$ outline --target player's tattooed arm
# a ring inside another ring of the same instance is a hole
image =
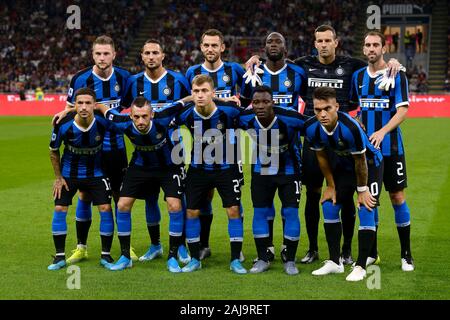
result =
[[[367,186],[368,178],[368,170],[365,152],[361,154],[354,154],[353,156],[355,164],[356,181],[358,188],[362,188],[365,190],[363,191],[358,190],[358,202],[360,205],[364,205],[367,209],[371,211],[373,207],[375,207],[376,203],[376,199],[371,195]]]
[[[319,166],[325,178],[327,186],[322,196],[321,203],[323,203],[326,201],[331,200],[334,205],[336,202],[336,192],[334,179],[329,161],[328,156],[325,150],[316,150],[316,154]]]
[[[62,177],[61,172],[60,151],[58,150],[51,150],[50,153],[50,158],[52,166],[54,170],[55,176],[55,180],[53,186],[53,198],[58,200],[61,196],[61,192],[63,187],[69,192],[69,188],[64,178]]]

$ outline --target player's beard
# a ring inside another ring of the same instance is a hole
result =
[[[271,54],[270,52],[266,52],[266,54],[269,60],[274,61],[272,62],[276,62],[282,60],[284,56],[283,54],[284,53],[280,51],[275,54]]]
[[[205,56],[206,61],[211,64],[212,64],[216,63],[219,59],[219,55],[214,55],[212,59],[208,59],[208,58],[209,57]]]
[[[111,67],[111,64],[105,64],[102,66],[99,64],[96,65],[98,69],[102,71],[106,70]]]

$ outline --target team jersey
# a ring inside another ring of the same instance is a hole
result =
[[[92,67],[87,68],[78,72],[71,80],[68,92],[67,103],[72,106],[74,105],[75,94],[78,89],[88,87],[95,91],[97,102],[101,102],[111,108],[120,106],[123,97],[125,93],[126,85],[127,81],[130,76],[130,73],[124,69],[114,66],[110,77],[105,79],[95,74]],[[123,135],[107,132],[103,142],[103,151],[124,150],[125,146]]]
[[[376,166],[379,166],[382,160],[382,153],[371,144],[366,133],[362,129],[358,122],[345,113],[338,111],[338,120],[335,128],[330,132],[324,127],[320,123],[315,117],[309,118],[305,125],[305,137],[310,144],[310,148],[317,151],[322,150],[327,147],[339,156],[338,158],[346,167],[351,171],[354,167],[354,163],[352,155],[365,153],[367,159],[373,159]]]
[[[213,78],[216,97],[221,98],[227,98],[236,95],[236,87],[240,86],[240,95],[246,98],[250,98],[250,93],[248,88],[245,84],[245,79],[242,78],[245,72],[242,66],[237,63],[224,61],[217,69],[213,70],[208,69],[204,64],[200,64],[192,66],[186,71],[186,77],[191,85],[194,77],[199,74],[206,74]]]
[[[157,109],[168,105],[189,95],[190,93],[190,85],[182,73],[177,72],[170,70],[166,70],[160,78],[156,80],[152,80],[144,71],[130,77],[127,86],[126,92],[122,106],[128,108],[136,97],[141,96],[145,97],[151,104],[153,108]]]
[[[191,154],[191,166],[197,168],[207,170],[225,170],[236,166],[239,159],[236,150],[236,138],[234,130],[237,118],[241,110],[235,103],[229,102],[223,102],[215,101],[216,108],[210,115],[206,117],[200,114],[196,109],[194,105],[188,107],[175,117],[175,122],[178,126],[185,125],[191,134],[194,142]],[[217,155],[216,150],[219,152]]]
[[[298,154],[300,154],[301,146],[296,140],[299,132],[303,129],[304,123],[306,118],[296,111],[290,109],[279,107],[273,107],[275,116],[272,122],[268,127],[264,127],[259,121],[253,110],[245,110],[239,117],[239,127],[246,130],[253,141],[252,174],[277,175],[285,175],[300,174],[301,170],[301,162],[298,158]],[[274,162],[268,161],[274,159]]]
[[[360,110],[359,114],[362,122],[369,136],[386,125],[396,113],[398,107],[409,107],[408,92],[408,82],[404,72],[398,73],[395,79],[395,87],[387,91],[380,90],[375,82],[378,76],[370,73],[367,66],[359,70],[353,75],[351,95],[351,99],[355,101],[359,100]],[[383,156],[400,155],[404,155],[404,150],[401,129],[398,127],[386,134],[380,146]]]
[[[357,108],[357,105],[351,104],[349,100],[351,86],[352,76],[354,72],[367,65],[367,63],[359,59],[338,55],[331,64],[322,64],[317,56],[308,56],[296,59],[295,63],[303,68],[306,73],[307,79],[307,89],[306,94],[302,96],[305,103],[305,107],[304,114],[308,116],[314,116],[313,105],[313,92],[318,87],[326,86],[334,88],[336,90],[337,100],[340,106],[339,110],[343,112],[348,112]]]
[[[173,163],[172,152],[174,146],[168,134],[169,130],[169,124],[177,113],[183,109],[183,103],[176,103],[156,110],[147,133],[142,133],[138,130],[129,116],[118,113],[116,110],[111,109],[104,115],[114,129],[128,136],[135,148],[129,166],[136,166],[146,170],[154,170],[172,166],[179,163]]]
[[[304,96],[306,92],[306,74],[304,69],[292,63],[286,63],[283,68],[275,72],[273,72],[263,63],[261,67],[263,69],[264,73],[260,75],[263,84],[271,88],[273,92],[273,99],[275,104],[282,107],[292,108],[298,111],[299,102],[299,98]]]
[[[61,173],[64,178],[82,178],[103,177],[103,172],[101,166],[101,153],[103,140],[109,125],[107,121],[100,115],[94,114],[94,118],[90,126],[85,129],[79,126],[75,121],[76,112],[71,112],[57,125],[53,129],[50,145],[50,149],[54,151],[58,151],[64,141],[64,149],[61,161]]]

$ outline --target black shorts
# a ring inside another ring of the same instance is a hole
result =
[[[309,188],[317,189],[322,187],[324,179],[323,175],[319,167],[315,151],[310,149],[310,145],[306,139],[303,145],[302,156],[302,183]]]
[[[385,187],[386,191],[391,192],[401,191],[407,187],[407,177],[405,156],[404,154],[400,155],[384,156],[384,169],[383,180]]]
[[[333,170],[333,177],[335,181],[336,189],[336,203],[341,204],[348,199],[352,199],[357,187],[356,174],[353,168],[351,171],[348,167],[343,168],[343,167],[336,166]],[[377,205],[379,205],[379,200],[383,177],[383,161],[377,167],[372,159],[367,159],[368,175],[368,185],[370,193],[377,199]]]
[[[301,183],[300,175],[265,175],[253,174],[251,182],[251,192],[253,207],[259,208],[264,207],[272,207],[273,202],[276,190],[278,189],[278,195],[281,201],[283,207],[294,207],[298,209],[301,195]]]
[[[94,178],[64,178],[69,188],[68,192],[63,186],[60,199],[55,199],[55,205],[64,206],[68,206],[72,204],[72,199],[78,190],[87,193],[92,200],[93,205],[111,204],[111,189],[110,185],[109,178],[105,177],[96,177]]]
[[[146,170],[137,166],[130,166],[125,175],[124,180],[120,192],[120,197],[127,197],[139,199],[145,199],[152,195],[159,194],[160,188],[162,188],[166,197],[172,197],[181,199],[184,191],[181,173],[179,167],[163,168],[156,170]]]
[[[102,152],[102,167],[104,175],[108,177],[110,181],[112,190],[114,192],[119,192],[128,164],[127,158],[127,154],[125,149],[120,149],[114,151]]]
[[[208,171],[190,166],[187,173],[186,184],[186,200],[188,209],[196,210],[200,209],[210,190],[216,188],[222,200],[223,207],[226,208],[233,206],[239,206],[241,195],[241,176],[237,168],[233,168],[222,170],[212,171]]]

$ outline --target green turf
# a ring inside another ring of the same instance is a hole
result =
[[[69,290],[65,284],[69,276],[66,269],[55,272],[46,271],[54,250],[51,235],[51,223],[53,208],[51,193],[53,174],[48,155],[48,144],[50,136],[50,118],[44,117],[29,118],[1,117],[0,122],[0,215],[1,219],[0,284],[0,299],[283,299],[450,299],[450,243],[447,238],[450,233],[448,209],[448,191],[450,187],[449,164],[450,146],[449,119],[408,119],[403,126],[407,155],[408,182],[407,197],[412,216],[412,249],[417,269],[410,274],[400,271],[399,243],[394,221],[394,215],[385,193],[381,197],[379,248],[381,259],[381,289],[368,290],[366,282],[346,283],[347,267],[345,274],[314,278],[311,273],[320,263],[306,266],[299,264],[300,275],[293,277],[285,276],[278,255],[269,272],[257,275],[235,275],[228,270],[229,246],[225,213],[219,206],[219,196],[214,199],[214,216],[211,241],[212,257],[205,262],[201,271],[190,274],[171,274],[166,270],[165,259],[144,264],[138,263],[130,270],[114,273],[99,267],[100,241],[98,231],[98,215],[95,210],[89,241],[90,260],[78,264],[81,271],[81,290]],[[244,254],[247,258],[245,265],[249,269],[255,252],[251,229],[252,213],[249,190],[250,182],[248,178],[242,194],[245,216]],[[140,255],[147,249],[148,241],[142,202],[138,202],[133,211],[133,245]],[[67,254],[75,246],[74,208],[70,207],[68,218]],[[297,257],[301,258],[306,250],[307,242],[303,216],[304,190],[301,209],[302,234]],[[166,250],[168,243],[167,228],[168,218],[162,202],[162,241]],[[281,221],[278,215],[275,221],[275,238],[277,254],[281,243]],[[327,249],[321,225],[319,244],[321,258],[327,258]],[[113,256],[118,257],[118,240],[114,239]],[[354,255],[358,245],[354,239]]]

